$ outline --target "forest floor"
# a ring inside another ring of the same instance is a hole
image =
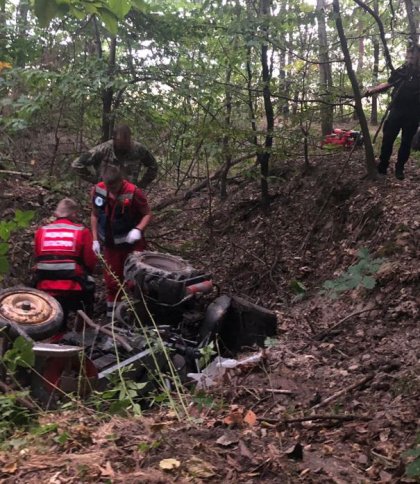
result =
[[[165,406],[148,411],[141,418],[101,417],[85,408],[46,413],[39,418],[45,433],[17,431],[0,452],[0,477],[4,483],[48,482],[53,483],[100,482],[219,482],[328,483],[415,482],[404,476],[406,460],[402,453],[415,445],[419,429],[420,403],[420,315],[420,197],[420,169],[413,161],[407,169],[406,181],[397,181],[392,174],[375,182],[365,180],[362,153],[356,153],[347,165],[345,153],[327,156],[305,171],[299,163],[291,163],[271,181],[272,200],[268,215],[262,214],[257,183],[236,177],[229,183],[229,197],[222,202],[217,193],[205,191],[156,215],[150,235],[151,249],[177,253],[190,260],[196,267],[210,271],[224,292],[237,294],[276,311],[278,318],[278,336],[270,342],[262,364],[231,375],[224,384],[207,395],[192,396],[189,420],[178,421]],[[336,278],[359,260],[358,250],[367,249],[372,258],[383,258],[373,289],[361,288],[348,290],[334,298],[320,291],[324,282]],[[4,193],[14,192],[13,199],[0,200],[5,210],[36,208],[47,215],[60,195],[8,179]],[[15,263],[8,282],[21,282],[31,263],[17,264],[31,254],[31,229],[27,229],[9,254]],[[148,199],[158,201],[170,192],[159,187],[151,191]],[[163,463],[173,468],[163,471]]]

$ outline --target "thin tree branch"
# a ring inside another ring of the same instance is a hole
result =
[[[381,20],[378,14],[367,5],[360,0],[354,0],[355,4],[356,3],[367,12],[374,18],[378,26],[380,33],[380,37],[383,45],[385,58],[387,64],[391,71],[395,70],[393,66],[390,54],[386,40],[385,35],[385,31]]]

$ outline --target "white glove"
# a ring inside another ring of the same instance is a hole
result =
[[[126,242],[130,244],[132,244],[141,239],[142,237],[142,233],[140,229],[135,228],[131,230],[130,231],[126,238]]]
[[[94,240],[92,245],[92,249],[95,254],[98,255],[100,254],[101,250],[99,242],[96,240]]]

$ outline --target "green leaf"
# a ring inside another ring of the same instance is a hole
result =
[[[55,0],[34,0],[34,5],[35,13],[39,21],[41,27],[46,28],[50,23],[53,18],[57,16],[61,13],[59,8]]]
[[[15,212],[15,221],[18,227],[23,228],[27,227],[32,219],[33,219],[35,215],[35,211],[30,210],[28,211],[22,211],[17,209]]]
[[[51,424],[47,424],[36,427],[31,430],[31,434],[39,436],[44,435],[51,432],[55,432],[59,426],[55,423],[49,423]]]
[[[112,414],[124,414],[128,407],[129,407],[130,403],[128,400],[119,400],[112,403],[109,408],[109,412]]]
[[[35,362],[35,356],[34,352],[32,348],[32,342],[27,340],[21,336],[18,336],[14,342],[12,348],[5,353],[3,359],[5,362],[9,363],[11,368],[14,369],[19,366],[26,367],[32,367]]]
[[[103,22],[104,23],[106,28],[111,34],[116,35],[118,31],[118,20],[116,16],[108,10],[101,8],[99,11],[100,18]]]
[[[299,7],[300,11],[304,13],[311,13],[314,9],[315,8],[311,5],[307,3],[303,3],[299,5]]]
[[[82,20],[87,16],[85,15],[90,13],[90,14],[98,12],[96,8],[88,8],[87,4],[83,10],[82,10],[78,8],[72,8],[71,11],[71,15],[75,17],[75,18],[79,20]],[[92,10],[94,11],[89,11]]]
[[[0,242],[0,256],[3,256],[7,254],[9,249],[9,244],[5,242]]]
[[[132,0],[132,6],[138,10],[140,11],[144,11],[147,10],[147,6],[144,0]]]
[[[89,14],[96,14],[98,10],[98,6],[94,4],[88,4],[84,5],[84,10]]]
[[[376,285],[376,279],[370,276],[366,276],[362,279],[361,284],[361,285],[367,289],[373,289]]]
[[[301,294],[306,292],[307,290],[304,284],[299,281],[295,279],[294,279],[289,282],[289,285],[291,289],[291,290],[298,294]]]
[[[420,457],[420,448],[415,448],[417,449],[410,449],[402,453],[404,454],[401,454],[405,457]]]
[[[108,0],[108,5],[107,5],[109,9],[118,19],[122,20],[127,14],[130,11],[131,7],[131,1],[129,0]]]
[[[62,445],[63,445],[70,439],[70,435],[66,432],[64,430],[64,432],[57,436],[54,440],[58,443]]]
[[[4,256],[0,256],[0,274],[7,274],[9,271],[9,264],[8,259]]]
[[[138,416],[141,416],[142,414],[141,408],[139,404],[138,403],[134,403],[132,406],[133,413]]]
[[[420,459],[418,458],[413,462],[412,462],[406,466],[406,475],[410,477],[419,477],[420,475]]]
[[[358,257],[362,259],[364,258],[368,258],[370,257],[369,253],[369,249],[367,248],[361,248],[358,252]]]
[[[15,349],[19,352],[20,356],[22,362],[29,366],[33,366],[35,362],[35,354],[33,350],[33,345],[31,341],[29,341],[21,336],[19,336],[15,341],[13,347]]]
[[[10,226],[8,222],[1,222],[0,225],[0,239],[7,242],[9,240],[10,236]]]

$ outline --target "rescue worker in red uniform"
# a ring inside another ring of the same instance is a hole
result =
[[[107,290],[107,317],[112,318],[115,303],[121,300],[122,296],[121,285],[123,281],[124,264],[129,254],[135,251],[143,251],[146,247],[144,232],[151,220],[152,214],[145,196],[140,189],[123,178],[120,168],[114,165],[108,165],[103,172],[103,181],[93,187],[91,224],[93,239],[92,247],[95,253],[100,254],[100,242],[104,248],[104,259],[106,264],[105,277],[105,282]]]
[[[63,308],[65,322],[70,310],[84,309],[90,315],[93,309],[95,284],[91,275],[97,262],[97,257],[92,248],[93,239],[89,229],[80,224],[76,223],[77,218],[78,206],[76,202],[68,197],[59,202],[55,211],[55,221],[38,229],[35,234],[35,287],[50,294],[58,300]]]

